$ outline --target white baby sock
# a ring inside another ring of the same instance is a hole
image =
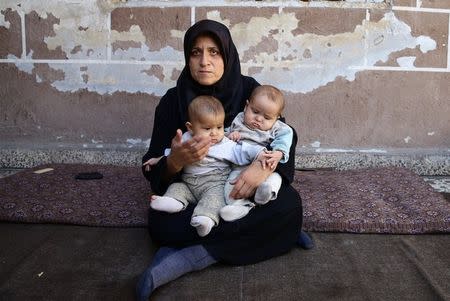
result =
[[[233,204],[231,205],[227,205],[221,208],[220,211],[220,216],[221,216],[223,220],[231,222],[237,220],[246,216],[253,207],[253,206],[237,204]]]
[[[215,223],[210,217],[204,216],[193,216],[191,220],[191,225],[195,227],[199,236],[203,237],[210,233],[211,230]]]
[[[271,200],[273,196],[272,189],[270,184],[266,182],[260,184],[256,190],[254,198],[254,200],[257,204],[261,204],[261,205],[265,204]]]
[[[183,210],[184,206],[181,202],[171,197],[163,196],[159,196],[154,198],[153,198],[150,203],[151,208],[155,210],[162,211],[170,213],[174,213]]]

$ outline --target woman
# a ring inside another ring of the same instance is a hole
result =
[[[306,248],[310,242],[304,232],[299,237],[302,221],[302,209],[300,195],[289,185],[293,181],[295,150],[297,137],[294,133],[289,162],[278,165],[276,170],[284,180],[277,199],[264,206],[256,207],[244,218],[234,222],[221,222],[208,236],[201,238],[189,222],[194,206],[190,206],[185,210],[175,214],[170,214],[153,210],[149,210],[149,231],[153,241],[163,246],[155,255],[152,263],[142,275],[137,286],[138,298],[146,299],[155,288],[193,270],[199,270],[218,261],[237,265],[254,263],[288,252],[299,240]],[[185,66],[174,88],[170,89],[161,99],[156,109],[152,137],[149,149],[142,161],[161,156],[166,148],[171,148],[171,153],[150,169],[143,168],[144,175],[151,183],[152,190],[158,194],[164,193],[170,183],[179,180],[179,175],[184,165],[201,160],[206,154],[209,147],[209,138],[194,137],[191,141],[181,143],[181,135],[186,129],[184,125],[187,120],[187,107],[191,100],[198,95],[212,95],[219,99],[223,105],[226,113],[225,126],[228,127],[235,116],[242,111],[253,89],[259,85],[253,78],[241,75],[239,56],[228,29],[223,24],[209,20],[203,20],[193,25],[185,34],[184,44]],[[259,162],[255,162],[241,173],[231,194],[232,198],[246,198],[251,196],[259,184],[267,178],[271,171],[262,168]]]

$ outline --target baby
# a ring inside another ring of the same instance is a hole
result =
[[[293,135],[293,130],[286,124],[279,120],[283,111],[285,105],[283,96],[280,90],[270,85],[263,85],[254,89],[244,109],[244,112],[239,113],[233,121],[230,127],[228,137],[234,141],[242,141],[254,145],[259,145],[263,147],[270,145],[271,151],[265,151],[262,162],[264,168],[267,164],[273,171],[279,162],[284,163],[288,161],[289,157],[289,151],[292,143]],[[233,221],[241,218],[247,215],[250,210],[256,205],[252,202],[245,199],[231,199],[229,195],[234,186],[233,181],[245,167],[235,166],[230,174],[225,187],[225,196],[227,205],[220,210],[220,216],[227,221]],[[274,171],[264,182],[257,187],[254,198],[255,203],[262,205],[276,198],[282,182],[281,176]]]
[[[190,104],[188,108],[188,121],[186,125],[188,131],[182,135],[182,140],[186,141],[195,136],[209,136],[211,140],[210,148],[206,157],[198,162],[184,166],[181,177],[183,181],[171,184],[163,196],[152,195],[150,206],[156,210],[172,213],[184,210],[189,203],[196,204],[191,220],[191,225],[195,227],[199,236],[205,236],[211,231],[212,227],[219,223],[219,211],[225,204],[224,185],[231,171],[231,163],[238,165],[247,165],[256,159],[263,160],[264,151],[266,150],[264,146],[246,143],[237,143],[224,136],[224,121],[225,115],[223,107],[219,100],[211,96],[197,96]],[[147,169],[156,164],[161,157],[151,159],[144,163]],[[167,149],[165,155],[169,154],[171,150]]]

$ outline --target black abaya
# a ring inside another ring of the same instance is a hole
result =
[[[245,218],[232,222],[221,221],[206,237],[199,237],[194,227],[189,224],[194,206],[188,206],[186,210],[173,214],[151,210],[149,212],[149,230],[152,240],[165,246],[182,247],[201,243],[216,260],[233,264],[249,264],[264,260],[287,252],[294,246],[301,228],[302,218],[302,209],[300,195],[289,185],[293,182],[296,138],[295,130],[288,163],[278,165],[277,172],[283,177],[283,183],[278,194],[278,198],[265,205],[255,207]],[[169,148],[177,129],[186,130],[184,125],[187,120],[187,107],[193,98],[202,94],[213,95],[221,101],[226,111],[225,126],[229,126],[233,118],[241,111],[254,88],[259,85],[253,78],[241,75],[239,58],[228,29],[223,25],[214,21],[204,20],[197,23],[188,30],[185,36],[184,46],[186,65],[177,82],[177,86],[169,90],[162,98],[156,109],[150,148],[143,158],[143,162],[153,157],[162,156],[165,148]],[[225,67],[221,80],[212,86],[201,86],[191,78],[188,66],[189,54],[196,37],[205,33],[212,35],[220,47]],[[161,175],[167,167],[165,157],[149,172],[143,170],[145,177],[150,181],[153,192],[163,194],[170,183],[161,182]]]

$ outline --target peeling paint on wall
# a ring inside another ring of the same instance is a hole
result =
[[[9,29],[11,24],[10,23],[9,21],[6,21],[5,16],[4,14],[0,14],[0,27],[4,27],[8,29]],[[2,8],[1,10],[3,10]]]
[[[379,22],[372,22],[364,19],[353,31],[331,35],[304,34],[294,35],[299,21],[294,13],[273,14],[270,18],[252,17],[246,22],[232,24],[230,20],[222,18],[219,11],[210,11],[207,17],[225,23],[229,28],[242,57],[270,40],[270,50],[256,52],[249,62],[243,64],[243,72],[253,76],[262,83],[271,83],[286,91],[294,93],[307,93],[334,81],[338,76],[353,82],[356,73],[381,61],[388,61],[389,54],[408,48],[418,48],[424,53],[436,48],[436,42],[428,36],[413,37],[409,26],[397,18],[393,12],[387,12]],[[146,39],[139,25],[133,25],[126,32],[109,31],[108,18],[110,11],[118,6],[110,1],[99,1],[89,0],[69,3],[55,0],[42,1],[19,1],[5,0],[0,5],[0,10],[7,8],[20,9],[23,14],[34,12],[44,19],[51,14],[60,22],[53,25],[54,36],[45,37],[44,41],[50,51],[60,47],[72,63],[49,63],[50,68],[64,72],[64,79],[53,80],[45,78],[45,74],[36,75],[36,81],[49,81],[53,87],[64,92],[73,92],[83,89],[101,94],[123,91],[133,93],[140,92],[162,96],[166,90],[175,84],[174,74],[178,74],[183,65],[183,53],[169,46],[156,51],[151,51],[146,44]],[[398,63],[403,67],[412,68],[415,57],[398,58]],[[86,70],[80,70],[80,64],[72,62],[78,59],[95,60]],[[32,75],[34,69],[31,65],[17,62],[17,68]],[[171,37],[182,40],[183,32],[175,30],[171,31]],[[157,75],[148,71],[156,64],[163,66]],[[109,45],[116,45],[111,54],[111,60],[107,60]],[[1,13],[0,26],[8,26]],[[28,59],[32,59],[32,52],[27,54]],[[19,59],[10,54],[9,59]]]
[[[119,48],[115,50],[112,56],[113,59],[129,60],[144,61],[153,61],[164,62],[169,60],[174,61],[178,64],[180,68],[183,67],[183,63],[182,59],[183,57],[183,53],[174,49],[171,47],[167,46],[158,51],[151,51],[147,45],[143,44],[140,48],[133,48],[123,49]]]
[[[126,92],[135,93],[140,92],[158,95],[162,95],[175,84],[172,75],[182,71],[176,67],[157,68],[160,72],[154,72],[152,65],[122,64],[113,64],[109,65],[103,64],[96,64],[85,66],[83,63],[75,64],[51,63],[48,64],[52,71],[57,72],[61,72],[65,76],[60,79],[51,79],[51,73],[39,74],[35,74],[36,78],[36,82],[49,81],[53,87],[60,91],[67,92],[74,92],[84,89],[91,92],[96,92],[100,94],[112,94],[115,92]],[[19,70],[32,74],[39,64],[23,63],[15,63]]]
[[[315,148],[319,148],[321,144],[319,141],[316,141],[310,144],[311,146],[311,147]]]
[[[112,30],[111,35],[113,41],[129,41],[138,42],[142,44],[145,44],[145,37],[142,32],[142,31],[138,25],[133,25],[128,32],[119,32],[115,30]]]
[[[0,8],[0,57],[3,98],[0,102],[2,118],[0,133],[2,143],[30,145],[53,143],[58,147],[81,145],[85,148],[147,148],[155,111],[161,95],[174,86],[184,64],[182,41],[186,29],[196,20],[207,17],[220,21],[229,27],[241,56],[243,74],[252,75],[262,83],[271,83],[284,90],[288,107],[285,116],[299,134],[299,148],[308,153],[347,152],[360,153],[385,153],[391,149],[446,148],[450,145],[448,119],[450,112],[448,97],[449,66],[448,31],[449,14],[447,8],[431,8],[427,0],[426,8],[377,6],[357,5],[348,1],[321,1],[319,8],[300,1],[241,2],[237,1],[159,1],[135,0],[124,3],[120,0],[49,0],[42,3],[34,0],[1,0]]]
[[[416,59],[416,57],[413,57],[409,56],[407,57],[403,57],[397,58],[397,63],[398,63],[400,67],[408,68],[412,68],[414,67],[414,63]]]
[[[272,83],[286,91],[297,93],[306,93],[325,85],[340,76],[353,81],[359,68],[352,68],[374,66],[377,61],[387,61],[390,53],[419,46],[423,53],[436,48],[436,42],[429,37],[413,37],[409,26],[395,17],[394,13],[389,12],[378,22],[362,21],[362,25],[358,25],[353,32],[324,36],[313,34],[303,34],[295,37],[292,32],[297,26],[298,21],[293,13],[276,15],[269,19],[259,18],[251,18],[249,23],[236,25],[231,28],[232,36],[236,38],[241,54],[259,42],[263,36],[270,36],[279,41],[289,41],[289,43],[280,43],[280,49],[282,56],[291,58],[283,61],[279,60],[276,54],[261,53],[254,58],[253,63],[262,67],[251,74],[261,82]],[[239,39],[244,28],[255,28],[251,32],[250,38],[244,42]],[[208,17],[227,24],[229,22],[220,18],[219,12],[212,12]],[[275,29],[279,29],[277,33],[271,34]]]
[[[89,56],[92,58],[100,58],[104,57],[108,39],[108,30],[107,25],[108,11],[113,9],[115,5],[109,5],[104,1],[87,0],[74,2],[67,2],[55,0],[39,1],[21,1],[3,0],[0,5],[0,10],[7,8],[11,8],[26,14],[33,12],[37,13],[40,18],[47,19],[50,14],[59,20],[59,24],[54,24],[53,29],[56,36],[46,37],[45,41],[49,49],[53,50],[60,46],[63,51],[68,54],[78,45],[82,45],[83,50],[67,57],[72,58],[77,58]]]

